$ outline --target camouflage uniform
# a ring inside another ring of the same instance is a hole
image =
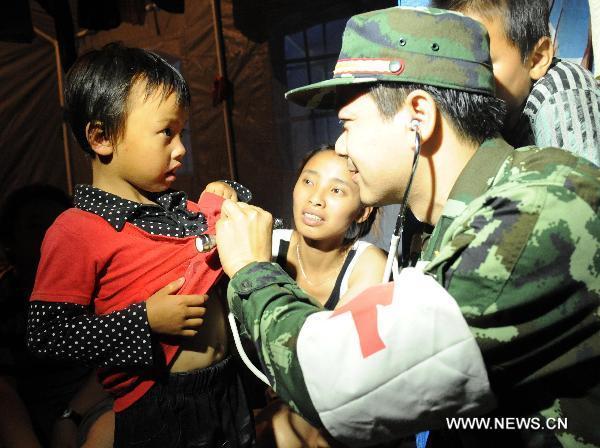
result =
[[[541,417],[567,418],[567,428],[527,430],[448,430],[439,415],[432,418],[425,413],[411,421],[394,422],[390,436],[401,436],[427,428],[440,428],[432,434],[429,446],[600,447],[600,306],[600,171],[593,165],[560,149],[528,147],[515,150],[501,139],[489,139],[482,144],[460,175],[422,257],[427,262],[425,271],[447,290],[455,301],[482,355],[496,403],[493,408],[484,396],[477,412],[485,411],[487,417]],[[304,365],[298,355],[307,322],[324,313],[315,307],[289,276],[273,263],[252,263],[238,272],[230,282],[228,296],[231,308],[247,333],[258,344],[261,361],[276,390],[284,400],[314,423],[323,423],[326,412],[316,410],[307,380],[311,367]],[[441,15],[437,12],[405,10],[401,13],[368,13],[350,20],[344,38],[364,24],[373,26],[368,14],[397,19],[395,30],[383,26],[384,33],[396,33],[409,15],[415,26],[432,31],[421,22],[432,19],[453,22],[462,29],[475,22],[453,15]],[[336,87],[326,83],[313,91],[290,92],[290,96],[306,104],[318,105],[325,99],[331,106]],[[392,295],[392,289],[384,286],[368,289],[351,303],[368,302],[373,295]],[[418,324],[404,319],[400,312],[395,318],[405,327]],[[369,413],[376,416],[385,412],[383,404],[379,410],[376,403]],[[350,340],[334,341],[342,353]],[[476,85],[482,76],[472,76],[467,82]],[[458,77],[452,88],[466,88]],[[472,33],[484,33],[475,27],[466,27]],[[423,76],[414,80],[434,85]],[[385,370],[389,365],[382,360],[378,368]],[[411,327],[412,332],[428,331],[420,327]],[[332,395],[340,392],[333,381]],[[396,282],[394,294],[404,286]],[[385,306],[377,308],[376,321]],[[432,414],[440,403],[431,403]],[[350,50],[353,57],[367,57]]]

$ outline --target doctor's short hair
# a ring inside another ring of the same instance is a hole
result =
[[[507,109],[506,103],[498,98],[484,94],[421,84],[380,82],[364,88],[371,95],[375,102],[381,116],[385,119],[392,119],[401,108],[409,94],[415,90],[422,90],[430,94],[437,105],[441,113],[449,122],[458,135],[464,140],[479,145],[485,140],[499,134],[502,128]]]

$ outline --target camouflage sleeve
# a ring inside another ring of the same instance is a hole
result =
[[[256,344],[263,368],[276,392],[296,411],[312,423],[320,426],[320,420],[309,396],[298,359],[296,347],[299,333],[307,317],[319,310],[281,267],[274,263],[251,263],[236,273],[229,283],[228,292],[229,307],[241,325],[242,332],[249,336]]]
[[[465,210],[452,224],[446,233],[439,253],[427,267],[457,300],[462,312],[477,340],[487,365],[492,387],[496,390],[512,390],[578,364],[600,357],[599,318],[600,268],[599,239],[600,232],[597,193],[599,187],[597,173],[590,165],[582,171],[565,176],[566,169],[552,173],[530,171],[515,179],[516,164],[505,172],[512,180],[491,188],[485,195],[470,203]],[[519,182],[525,176],[528,182]]]

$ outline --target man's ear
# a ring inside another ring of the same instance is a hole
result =
[[[547,72],[554,56],[554,48],[550,37],[544,36],[539,39],[528,57],[527,64],[529,67],[529,72],[530,78],[534,81],[536,81],[543,77]]]
[[[423,90],[413,90],[407,97],[405,102],[406,108],[406,113],[409,117],[404,125],[413,131],[418,130],[423,142],[429,140],[435,131],[438,117],[437,110],[437,106],[432,96],[427,92]]]
[[[101,122],[97,121],[89,122],[86,126],[86,137],[90,146],[95,153],[99,156],[107,156],[111,155],[114,151],[112,143],[107,137],[105,133]]]
[[[358,216],[356,219],[356,224],[360,224],[367,220],[373,210],[373,207],[369,206],[365,206],[362,211]]]

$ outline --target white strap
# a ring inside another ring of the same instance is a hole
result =
[[[342,281],[340,286],[339,297],[343,297],[346,293],[348,289],[348,283],[354,268],[363,252],[369,247],[373,245],[365,241],[357,241],[351,249],[355,251],[353,259],[350,262],[343,274]]]

